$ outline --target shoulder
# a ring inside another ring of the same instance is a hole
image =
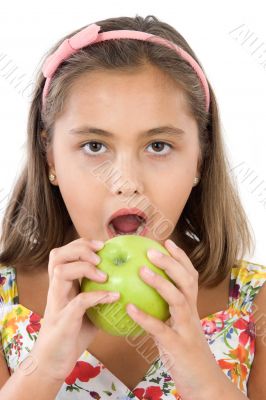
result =
[[[266,287],[265,283],[266,279],[266,265],[254,263],[250,263],[253,269],[252,277],[254,284],[253,314],[255,326],[255,352],[251,370],[248,382],[248,396],[253,399],[259,399],[266,398],[265,373],[263,372],[266,364]]]

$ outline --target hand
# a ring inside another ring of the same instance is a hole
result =
[[[49,258],[48,270],[49,276],[49,286],[46,306],[41,328],[38,337],[31,353],[35,357],[40,368],[52,378],[64,381],[66,377],[70,374],[78,359],[92,341],[98,330],[90,321],[85,313],[88,308],[100,303],[110,303],[116,301],[119,297],[119,293],[116,299],[110,296],[112,292],[104,291],[95,291],[88,293],[80,293],[80,286],[77,280],[83,277],[100,282],[104,282],[108,276],[102,278],[96,273],[101,271],[94,266],[100,262],[93,258],[99,256],[95,254],[94,250],[99,250],[102,246],[95,246],[92,241],[80,238],[62,247],[53,249],[50,253]]]
[[[177,246],[173,247],[169,244],[174,242],[168,240],[165,243],[167,249],[171,255],[151,256],[148,250],[148,256],[153,264],[164,270],[171,279],[173,284],[158,274],[151,275],[145,274],[145,269],[140,268],[140,276],[147,284],[156,289],[169,305],[169,309],[171,317],[165,322],[159,320],[137,308],[136,313],[129,304],[127,307],[127,311],[131,318],[135,320],[144,330],[152,335],[158,348],[161,359],[175,383],[176,389],[183,400],[195,398],[199,400],[199,392],[207,394],[212,380],[219,382],[227,379],[216,362],[205,337],[202,327],[197,308],[198,284],[198,273],[192,264],[185,252]]]

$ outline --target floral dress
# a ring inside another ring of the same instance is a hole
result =
[[[266,280],[266,266],[242,260],[239,265],[232,268],[230,284],[228,309],[206,316],[201,322],[206,339],[217,362],[226,375],[243,393],[247,395],[247,384],[255,350],[255,324],[254,317],[255,309],[254,298]],[[71,374],[66,378],[57,395],[55,400],[115,399],[120,400],[182,400],[174,383],[159,357],[152,364],[142,379],[132,391],[105,367],[99,360],[86,350],[76,362]],[[14,267],[3,265],[0,269],[0,326],[3,352],[11,375],[28,355],[32,348],[42,324],[42,318],[19,303],[18,293],[16,283],[16,271]]]

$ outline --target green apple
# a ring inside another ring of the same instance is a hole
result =
[[[142,327],[133,320],[128,314],[126,310],[126,305],[131,302],[148,314],[165,322],[170,317],[169,306],[168,304],[153,287],[144,282],[139,275],[139,270],[144,264],[152,270],[166,279],[173,282],[162,269],[154,265],[149,259],[147,255],[147,249],[154,248],[169,256],[170,254],[166,248],[156,241],[146,237],[132,234],[126,234],[114,237],[106,241],[104,247],[96,253],[101,257],[101,261],[96,267],[107,273],[108,277],[105,282],[99,283],[84,277],[81,282],[81,291],[89,292],[99,290],[116,291],[120,292],[120,296],[118,300],[112,303],[106,304],[98,304],[86,310],[86,314],[94,325],[106,332],[112,335],[119,336],[138,336],[145,333]]]

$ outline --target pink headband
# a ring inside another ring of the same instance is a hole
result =
[[[209,107],[210,97],[208,84],[202,69],[192,56],[172,42],[158,36],[141,31],[129,30],[118,30],[98,33],[101,28],[98,24],[91,24],[71,37],[64,40],[55,52],[48,57],[45,62],[42,69],[43,74],[46,79],[42,96],[42,103],[44,107],[47,94],[52,77],[59,65],[71,55],[75,53],[80,49],[90,44],[96,43],[107,40],[124,38],[142,40],[159,43],[168,47],[174,50],[184,59],[190,64],[197,74],[201,82],[205,92],[206,102],[206,110],[208,113]]]

